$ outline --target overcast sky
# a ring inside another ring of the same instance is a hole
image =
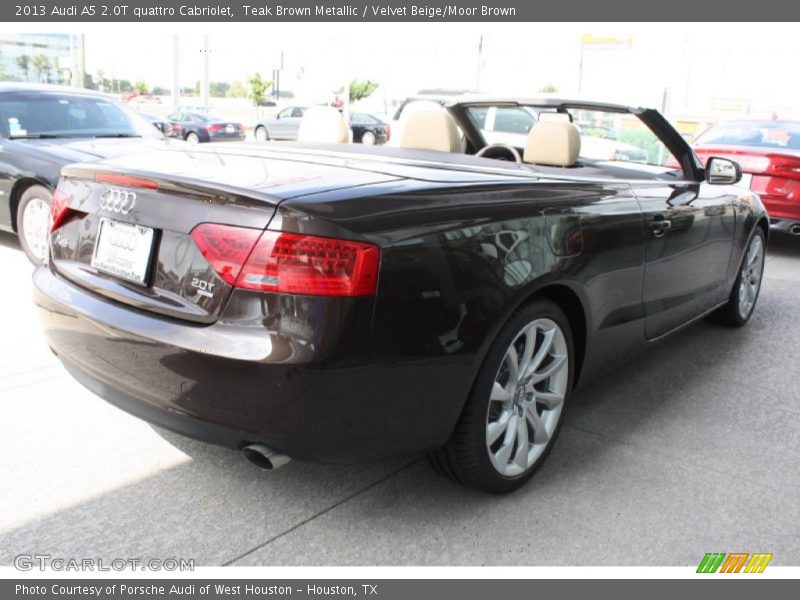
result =
[[[209,31],[210,80],[244,80],[256,70],[269,78],[284,52],[282,87],[303,96],[338,87],[346,78],[371,78],[383,83],[382,93],[395,99],[425,87],[464,88],[497,93],[534,94],[544,85],[553,84],[565,97],[577,95],[579,82],[585,97],[662,107],[665,96],[671,113],[698,113],[724,102],[742,102],[757,110],[800,113],[800,82],[793,72],[793,59],[800,55],[800,37],[795,24],[520,24],[447,24],[437,23],[275,24],[195,24],[180,34],[181,85],[192,86],[202,75],[203,31]],[[88,72],[103,70],[106,75],[170,87],[172,79],[172,24],[112,25],[99,27],[81,25],[86,34]],[[632,40],[629,49],[581,49],[581,34]],[[483,38],[483,50],[479,66],[478,46]]]

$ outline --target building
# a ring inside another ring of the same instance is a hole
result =
[[[51,83],[59,83],[69,85],[73,83],[73,74],[78,72],[78,36],[73,34],[52,34],[48,33],[20,34],[0,33],[0,80]]]

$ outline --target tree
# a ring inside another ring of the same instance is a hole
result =
[[[144,82],[140,80],[139,80],[135,82],[134,87],[137,93],[140,94],[147,94],[149,90],[149,86]]]
[[[41,82],[48,83],[51,66],[50,59],[44,54],[38,54],[32,58],[32,65],[39,77]]]
[[[258,106],[263,105],[266,101],[266,94],[272,85],[273,81],[264,81],[260,73],[256,73],[248,79],[250,90],[248,97]]]
[[[554,93],[558,92],[558,89],[554,84],[550,83],[543,86],[538,89],[538,92],[543,93]]]
[[[225,97],[227,91],[230,87],[230,84],[226,82],[211,82],[209,85],[209,93],[211,97]]]
[[[15,61],[18,67],[23,71],[26,82],[29,78],[31,66],[31,57],[24,54],[16,57]]]
[[[354,80],[350,82],[349,89],[349,98],[350,102],[355,102],[371,95],[377,88],[379,83],[371,80]]]
[[[247,89],[245,87],[239,80],[232,82],[225,93],[225,97],[240,98],[244,98],[248,97]]]
[[[151,90],[151,94],[158,96],[170,95],[171,91],[161,86],[154,86]]]

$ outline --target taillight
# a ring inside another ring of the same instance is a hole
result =
[[[71,196],[58,189],[56,189],[51,199],[50,208],[49,231],[52,233],[77,216],[83,214],[68,207]]]
[[[390,139],[391,135],[391,128],[389,124],[386,124],[385,127],[385,131],[386,139],[387,143]]]
[[[218,132],[222,130],[223,126],[219,124],[212,124],[207,127],[207,128],[209,132]]]
[[[223,280],[230,285],[234,285],[245,262],[262,232],[261,230],[214,224],[201,224],[192,231],[191,236],[205,258]]]
[[[226,282],[238,288],[289,294],[332,296],[373,296],[377,286],[380,252],[376,245],[353,241],[266,230],[262,233],[256,230],[203,223],[192,232],[192,236],[205,257]]]

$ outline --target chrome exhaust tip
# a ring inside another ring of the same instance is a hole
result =
[[[243,448],[242,452],[244,456],[249,462],[262,469],[269,470],[273,470],[284,466],[290,462],[290,457],[282,454],[262,444],[251,444]]]
[[[800,223],[795,223],[789,228],[789,232],[793,235],[796,236],[800,236]]]

